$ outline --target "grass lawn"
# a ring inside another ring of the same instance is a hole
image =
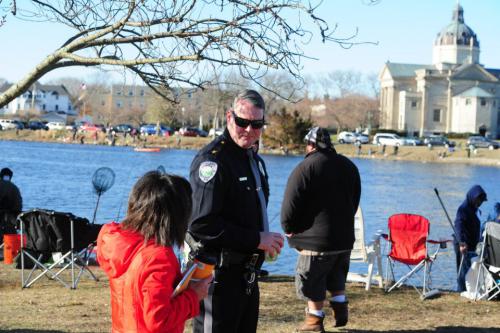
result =
[[[349,284],[347,290],[350,303],[350,321],[344,329],[333,328],[331,312],[327,311],[326,328],[327,332],[410,332],[421,333],[428,332],[465,333],[500,332],[500,301],[483,301],[473,302],[460,297],[457,293],[446,292],[431,300],[421,301],[414,289],[404,289],[387,294],[375,287],[367,293],[361,285]],[[11,265],[0,264],[0,332],[19,332],[38,333],[61,332],[110,332],[110,313],[108,281],[98,267],[91,267],[100,279],[99,283],[84,278],[76,290],[66,289],[59,283],[43,278],[28,289],[20,289],[20,272]],[[296,299],[292,278],[284,276],[272,276],[260,282],[261,300],[258,332],[268,333],[294,332],[296,326],[303,320],[305,303]],[[190,332],[189,321],[185,331]]]

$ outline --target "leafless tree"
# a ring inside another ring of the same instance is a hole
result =
[[[339,97],[341,98],[354,93],[359,93],[361,89],[362,85],[362,76],[361,72],[350,70],[338,70],[327,73],[324,77],[319,78],[318,83],[322,86],[324,93],[330,97]]]
[[[269,72],[261,81],[268,89],[262,89],[262,94],[266,103],[266,113],[268,114],[275,113],[284,108],[294,109],[291,104],[297,102],[302,98],[304,85],[299,84],[286,72]]]
[[[236,67],[243,77],[257,81],[269,67],[288,71],[295,78],[300,79],[301,59],[306,55],[301,47],[317,33],[322,40],[337,43],[344,47],[351,47],[354,36],[339,39],[334,36],[335,29],[330,29],[324,20],[317,16],[317,6],[301,0],[162,0],[45,0],[19,1],[11,0],[15,10],[6,9],[21,19],[55,22],[74,30],[75,34],[42,61],[22,79],[0,95],[0,107],[8,103],[47,73],[56,69],[74,66],[120,66],[137,74],[153,90],[167,99],[175,100],[175,86],[203,87],[207,83],[206,77],[213,68],[220,70],[229,67]],[[315,33],[305,30],[304,20],[308,20],[318,29]]]

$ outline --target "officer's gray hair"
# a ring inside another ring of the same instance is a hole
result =
[[[234,100],[233,105],[233,110],[236,109],[236,105],[238,101],[243,100],[245,100],[249,102],[254,106],[260,108],[264,111],[265,111],[265,103],[263,98],[257,91],[248,89],[239,93]]]

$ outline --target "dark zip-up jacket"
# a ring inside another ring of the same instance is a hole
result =
[[[193,191],[193,209],[188,232],[205,246],[207,251],[219,253],[223,248],[243,253],[255,253],[260,241],[260,233],[263,229],[262,215],[256,187],[246,150],[238,146],[232,139],[226,128],[224,133],[199,151],[192,162],[190,170],[190,181]],[[260,172],[262,188],[267,204],[269,192],[267,174],[263,160],[253,153]],[[215,174],[212,174],[215,167]]]
[[[480,221],[476,214],[478,209],[474,205],[474,201],[480,196],[486,194],[482,187],[478,185],[474,185],[466,194],[466,198],[458,208],[454,225],[455,225],[456,238],[459,243],[466,243],[469,250],[474,251],[475,250],[480,237]]]
[[[295,248],[316,251],[339,251],[352,249],[354,241],[354,217],[360,201],[361,187],[359,172],[356,166],[349,159],[332,149],[315,151],[309,154],[305,158],[293,171],[288,180],[281,211],[281,222],[285,233],[294,233],[289,239],[289,245]]]

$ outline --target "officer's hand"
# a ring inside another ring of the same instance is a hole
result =
[[[279,254],[284,243],[284,239],[282,235],[278,233],[272,232],[260,232],[260,242],[258,248],[259,249],[263,250],[273,257],[278,254]]]
[[[460,251],[462,254],[466,254],[467,252],[467,244],[465,243],[460,243],[459,249],[460,247]]]
[[[206,298],[208,294],[208,290],[212,281],[213,281],[213,277],[212,275],[200,281],[195,281],[191,280],[189,283],[189,288],[190,288],[195,291],[200,301],[205,298]]]

